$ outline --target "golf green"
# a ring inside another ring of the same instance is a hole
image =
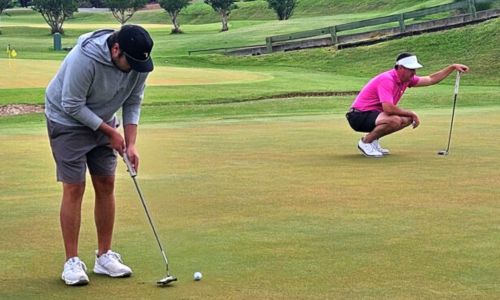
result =
[[[435,154],[446,145],[450,110],[421,110],[422,126],[415,130],[407,129],[381,141],[393,154],[382,159],[366,159],[356,150],[356,142],[359,136],[348,127],[342,114],[296,117],[237,119],[151,124],[140,127],[139,142],[141,166],[137,177],[170,260],[172,273],[180,279],[169,288],[156,288],[155,281],[165,276],[163,261],[132,182],[121,162],[117,171],[117,213],[114,248],[134,270],[132,278],[114,279],[90,274],[90,285],[82,288],[67,288],[59,279],[64,258],[58,220],[60,186],[55,182],[54,167],[43,125],[0,136],[2,157],[16,157],[4,161],[0,179],[0,187],[3,193],[0,205],[0,224],[3,231],[0,260],[4,267],[0,271],[0,298],[65,299],[69,297],[164,299],[291,299],[372,298],[495,298],[500,292],[497,285],[499,208],[496,197],[500,180],[496,165],[498,151],[494,131],[498,109],[460,109],[457,116],[450,155],[444,158]],[[93,195],[90,187],[84,200],[79,254],[91,270],[96,242],[93,220]],[[204,274],[198,283],[191,278],[197,270]]]

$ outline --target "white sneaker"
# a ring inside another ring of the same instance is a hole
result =
[[[122,260],[120,254],[117,253],[110,250],[98,257],[96,252],[96,256],[94,268],[94,273],[99,274],[107,275],[111,277],[127,277],[132,274],[132,270],[128,266],[124,265]]]
[[[373,144],[374,143],[364,143],[362,139],[360,139],[360,141],[358,143],[358,148],[362,153],[364,155],[368,157],[377,157],[375,158],[383,157],[383,154],[379,151],[376,148]]]
[[[380,144],[378,139],[372,142],[372,144],[375,148],[377,150],[383,154],[384,155],[389,155],[390,153],[391,152],[387,149],[382,148]]]
[[[64,265],[64,270],[62,274],[61,279],[66,283],[64,284],[72,286],[75,285],[85,285],[89,283],[89,279],[86,273],[87,268],[85,264],[77,257],[71,257]]]

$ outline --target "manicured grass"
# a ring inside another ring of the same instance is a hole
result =
[[[170,26],[160,20],[159,12],[141,12],[137,18],[149,28],[156,42],[154,58],[157,69],[181,67],[166,75],[179,78],[184,71],[196,72],[198,81],[206,75],[220,83],[208,84],[148,86],[144,102],[138,144],[141,156],[141,167],[138,178],[179,282],[166,289],[155,288],[155,281],[165,276],[163,262],[132,183],[120,161],[117,174],[117,213],[114,247],[134,270],[133,278],[112,280],[91,274],[89,287],[66,288],[59,278],[64,258],[58,219],[61,188],[55,181],[55,170],[46,135],[43,114],[0,117],[0,155],[4,158],[0,176],[0,226],[3,230],[0,246],[0,299],[52,299],[85,298],[136,299],[416,299],[499,299],[500,218],[497,196],[499,188],[497,130],[500,113],[497,48],[499,20],[453,30],[396,40],[368,47],[340,50],[318,49],[256,57],[228,57],[220,55],[186,55],[189,49],[257,43],[269,35],[325,26],[406,9],[440,4],[448,1],[383,1],[388,6],[374,7],[375,1],[359,1],[356,14],[313,17],[329,9],[349,12],[351,1],[342,1],[303,0],[295,16],[287,22],[279,22],[257,13],[249,20],[238,20],[237,14],[249,18],[263,1],[238,2],[241,10],[232,15],[230,32],[218,33],[220,23],[203,24],[205,16],[192,14],[185,19],[183,35],[169,35]],[[425,67],[419,74],[429,74],[455,61],[471,65],[472,72],[462,77],[450,155],[444,158],[436,155],[447,143],[453,92],[453,76],[438,86],[408,90],[400,105],[418,112],[423,125],[384,138],[381,143],[393,153],[382,159],[366,159],[359,154],[355,145],[360,136],[349,128],[343,115],[357,92],[372,75],[392,67],[394,57],[401,51],[415,51]],[[18,49],[18,62],[32,63],[35,71],[48,59],[57,65],[67,53],[51,51],[52,40],[40,17],[26,12],[1,19],[0,50],[9,43]],[[89,183],[84,202],[79,254],[92,270],[96,241],[93,220],[93,194]],[[101,25],[117,26],[107,15],[78,14],[69,22],[62,44],[71,46],[80,34]],[[0,92],[0,105],[17,103],[42,104],[44,88],[17,88],[6,85]],[[238,70],[263,76],[264,80],[231,83],[215,73],[219,69],[225,74]],[[305,97],[318,92],[352,92],[343,96]],[[25,75],[30,84],[51,74]],[[191,280],[193,272],[200,271],[205,275],[200,283]],[[16,77],[3,74],[3,81]]]
[[[139,148],[142,159],[138,178],[169,256],[172,270],[180,281],[165,289],[156,288],[154,282],[165,275],[161,257],[131,181],[120,162],[118,167],[117,188],[117,217],[114,247],[134,269],[134,277],[116,280],[90,275],[91,285],[81,288],[66,288],[59,279],[63,260],[58,221],[60,187],[54,180],[53,162],[42,124],[6,135],[0,129],[1,155],[6,158],[0,176],[0,186],[3,193],[0,205],[0,224],[4,231],[0,256],[3,267],[0,271],[0,297],[52,299],[91,297],[165,299],[322,299],[371,298],[497,298],[500,294],[497,282],[499,266],[498,206],[495,194],[498,189],[497,154],[494,126],[500,110],[490,109],[463,108],[457,113],[451,155],[439,158],[435,153],[446,145],[450,110],[421,110],[422,126],[415,130],[408,129],[383,140],[383,145],[392,150],[391,156],[377,160],[364,159],[354,147],[359,135],[351,132],[341,114],[276,118],[256,117],[244,120],[223,120],[165,123],[141,126]],[[82,229],[80,239],[80,255],[92,269],[95,235],[92,217],[93,196],[90,188],[84,201]],[[203,271],[204,277],[200,283],[191,280],[194,271]]]
[[[148,77],[147,86],[167,86],[198,85],[248,83],[251,84],[255,82],[269,80],[273,77],[263,73],[201,68],[181,68],[157,66],[152,74]],[[5,72],[0,73],[0,89],[4,89],[45,88],[53,77],[57,72],[61,63],[58,61],[49,60],[7,59],[0,59],[0,66]]]
[[[246,119],[264,116],[268,117],[273,116],[280,117],[292,115],[320,115],[324,114],[343,115],[353,100],[354,95],[335,97],[304,97],[267,99],[259,99],[260,93],[255,93],[249,88],[243,91],[242,86],[219,85],[220,89],[227,91],[218,95],[204,94],[204,86],[190,86],[190,90],[196,90],[199,98],[193,100],[181,94],[176,94],[177,89],[165,87],[150,87],[148,91],[150,99],[161,98],[162,102],[146,102],[142,109],[142,123],[155,123],[202,120],[237,119]],[[405,96],[400,105],[405,108],[415,110],[418,114],[423,109],[447,109],[451,111],[453,96],[453,87],[445,85],[415,89],[408,92]],[[459,93],[457,105],[458,112],[468,107],[482,107],[486,109],[498,107],[498,90],[490,87],[472,87],[462,86]],[[9,129],[5,133],[16,128],[23,128],[45,124],[42,115],[32,115],[5,117],[0,118],[0,125]],[[168,95],[168,101],[162,98],[162,95]],[[240,93],[238,97],[234,97],[234,93]]]
[[[453,62],[465,63],[471,67],[471,73],[463,77],[462,86],[491,86],[491,92],[495,93],[500,83],[500,79],[494,75],[500,64],[495,55],[496,51],[495,45],[500,43],[498,32],[499,20],[493,20],[485,23],[452,30],[396,40],[372,46],[338,51],[326,48],[253,57],[229,57],[221,55],[187,55],[187,50],[206,46],[220,45],[221,40],[230,44],[239,42],[245,31],[258,32],[264,37],[270,25],[261,24],[257,25],[248,24],[225,35],[214,32],[210,33],[206,31],[211,25],[192,25],[195,32],[177,36],[167,35],[168,29],[155,28],[151,29],[156,41],[154,56],[156,66],[171,66],[201,68],[243,70],[258,72],[273,79],[248,84],[214,85],[189,87],[151,87],[146,93],[145,103],[158,103],[176,101],[182,102],[230,100],[238,101],[234,95],[246,99],[262,98],[289,92],[330,91],[357,91],[372,75],[392,67],[394,56],[403,51],[412,51],[417,53],[425,68],[418,72],[425,75],[438,70]],[[26,37],[20,31],[14,42],[11,34],[0,35],[0,47],[5,48],[8,42],[15,46],[18,51],[18,61],[25,58],[61,60],[67,52],[53,52],[48,48],[51,44],[50,37],[41,33],[39,28],[31,28],[26,29]],[[43,89],[39,89],[4,89],[0,94],[0,103],[43,103]],[[85,32],[83,28],[76,31],[68,31],[66,39],[76,39],[79,34]],[[453,78],[448,78],[443,84],[453,85]],[[435,104],[431,98],[429,105]],[[303,24],[309,19],[302,19]],[[7,27],[8,30],[18,27]],[[46,76],[51,77],[54,71]],[[21,79],[23,74],[17,74]]]

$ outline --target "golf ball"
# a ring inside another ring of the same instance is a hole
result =
[[[195,272],[193,276],[193,279],[196,281],[198,281],[202,279],[202,273],[200,272]]]

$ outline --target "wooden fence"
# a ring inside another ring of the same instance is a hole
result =
[[[404,13],[369,19],[348,23],[317,29],[281,35],[271,36],[266,38],[266,43],[267,53],[273,53],[273,44],[285,43],[290,41],[313,38],[315,37],[329,35],[331,38],[331,44],[337,44],[338,40],[339,32],[357,30],[362,28],[380,25],[389,25],[392,23],[399,23],[399,32],[405,32],[407,24],[406,20],[412,20],[439,13],[453,11],[459,9],[466,9],[474,19],[476,16],[476,2],[480,2],[482,0],[466,0],[464,1],[451,3]]]
[[[481,22],[500,15],[500,9],[495,9],[483,11],[476,11],[476,5],[482,3],[491,3],[499,0],[466,0],[432,7],[408,12],[358,21],[322,28],[286,34],[267,37],[264,44],[254,45],[192,50],[188,51],[189,55],[196,53],[217,52],[229,55],[258,55],[280,51],[287,51],[317,47],[335,46],[339,48],[372,43],[398,37],[460,26],[477,22]],[[443,18],[428,18],[432,15],[452,12],[460,9],[464,13]]]

